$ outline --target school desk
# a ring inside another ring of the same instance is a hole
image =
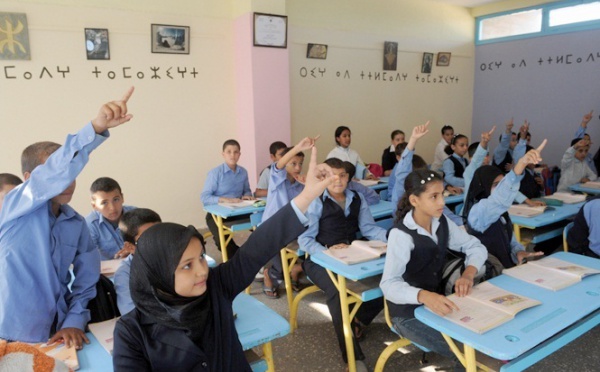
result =
[[[445,198],[445,204],[447,205],[451,205],[461,203],[463,203],[464,199],[464,194],[459,194],[457,195],[450,195],[446,197]]]
[[[252,371],[274,371],[273,353],[271,342],[276,339],[286,336],[290,330],[289,323],[282,317],[274,311],[256,299],[241,292],[233,301],[233,310],[237,315],[235,322],[235,327],[244,350],[249,350],[254,347],[262,345],[263,353],[262,359],[251,363]],[[93,334],[89,332],[85,334],[90,341],[90,345],[86,344],[83,349],[77,352],[80,367],[77,372],[113,372],[112,357],[100,344]]]
[[[476,371],[477,367],[476,363],[475,350],[497,359],[511,361],[501,367],[501,371],[521,371],[541,360],[593,328],[600,323],[600,275],[592,275],[571,286],[555,292],[505,275],[489,280],[494,284],[511,292],[541,301],[542,304],[519,312],[514,319],[480,335],[447,320],[421,306],[415,310],[415,317],[424,323],[441,332],[453,351],[469,371]],[[565,252],[559,252],[551,256],[567,261],[593,268],[600,269],[600,260]],[[463,343],[464,353],[457,347],[453,340]]]
[[[566,225],[567,220],[574,217],[577,214],[584,203],[567,204],[563,204],[562,206],[556,206],[548,207],[542,214],[532,217],[510,216],[514,229],[515,239],[525,246],[527,242],[522,239],[521,229],[523,228],[535,230],[564,220]],[[530,242],[535,244],[561,235],[563,231],[564,225],[551,229],[540,234],[535,234]]]
[[[584,193],[592,195],[600,195],[600,188],[598,188],[584,187],[583,184],[576,184],[568,188],[572,191]]]
[[[219,242],[220,242],[222,257],[222,262],[226,262],[228,259],[227,249],[224,249],[233,238],[233,233],[240,231],[252,229],[252,223],[249,221],[236,221],[236,223],[230,224],[226,224],[226,219],[237,216],[248,216],[254,213],[264,211],[265,207],[256,207],[252,206],[240,208],[230,208],[221,206],[217,204],[210,205],[205,205],[203,208],[205,212],[211,213],[219,232]]]
[[[385,189],[386,190],[388,189],[389,177],[380,177],[379,180],[380,182],[374,185],[368,187],[378,192]]]

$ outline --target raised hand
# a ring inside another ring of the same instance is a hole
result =
[[[317,135],[317,136],[313,138],[309,137],[306,137],[301,140],[295,147],[296,147],[298,151],[305,151],[310,149],[314,146],[316,142],[320,137],[320,135]]]
[[[306,175],[304,190],[294,199],[296,206],[302,213],[306,212],[311,202],[325,191],[325,189],[337,179],[340,177],[334,175],[330,167],[325,164],[317,164],[317,149],[313,146],[312,148],[308,171]]]
[[[429,127],[430,121],[427,121],[425,124],[414,127],[410,138],[408,142],[407,147],[410,151],[414,151],[415,147],[416,144],[418,140],[429,132],[428,125]]]
[[[128,114],[127,103],[134,91],[134,87],[132,85],[120,100],[108,102],[102,106],[96,118],[92,120],[92,124],[96,133],[101,133],[108,129],[116,127],[129,121],[130,121],[134,115]]]
[[[582,119],[581,126],[585,127],[583,128],[587,127],[587,125],[591,120],[593,116],[593,110],[591,110],[588,114],[584,115]]]
[[[488,143],[491,139],[491,137],[496,128],[495,124],[489,132],[483,132],[481,135],[481,140],[480,144],[482,147],[483,148],[487,148],[487,145]]]
[[[506,124],[506,131],[505,131],[507,134],[511,134],[512,133],[512,129],[514,125],[514,120],[512,117]]]
[[[529,129],[529,124],[526,119],[524,123],[520,128],[520,138],[522,139],[526,139],[527,133]]]
[[[581,139],[581,140],[577,142],[574,146],[575,149],[580,149],[578,148],[584,147],[589,145],[589,141],[585,139]]]
[[[514,173],[518,175],[522,174],[523,171],[528,164],[536,164],[541,163],[542,159],[541,155],[541,151],[543,150],[547,143],[547,139],[544,139],[541,145],[537,148],[529,151],[519,160],[517,164],[514,168]]]

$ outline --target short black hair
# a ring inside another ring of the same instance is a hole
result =
[[[278,151],[282,149],[287,148],[287,145],[281,141],[275,141],[270,145],[269,150],[270,154],[275,156]]]
[[[61,145],[54,142],[46,141],[38,142],[28,146],[23,151],[21,157],[21,165],[23,174],[27,172],[30,173],[39,165],[43,164],[48,157],[58,149]]]
[[[395,136],[399,135],[400,134],[405,135],[405,133],[401,130],[394,130],[391,134],[391,139],[393,140]]]
[[[4,188],[4,187],[8,185],[15,186],[22,184],[23,182],[18,176],[8,173],[0,173],[0,190]]]
[[[340,126],[336,128],[335,133],[335,140],[338,145],[339,145],[339,143],[337,139],[337,137],[341,136],[342,132],[346,130],[350,132],[351,134],[351,131],[349,127],[345,126]]]
[[[120,194],[122,192],[121,188],[117,181],[111,178],[107,177],[102,177],[95,180],[90,187],[90,191],[92,195],[98,192],[110,192],[116,190],[118,190]]]
[[[572,147],[580,141],[584,139],[582,138],[576,138],[571,141],[571,145],[570,146]]]
[[[223,144],[222,148],[223,152],[225,150],[227,146],[235,146],[239,149],[237,150],[241,150],[241,147],[238,141],[234,139],[227,139]]]
[[[162,222],[160,217],[157,213],[150,209],[142,208],[137,208],[124,213],[119,222],[119,228],[124,241],[134,244],[136,243],[135,238],[138,235],[139,227],[147,223],[158,223]]]
[[[472,158],[474,155],[480,143],[481,142],[474,142],[469,145],[468,150],[469,157]]]
[[[515,132],[511,132],[511,136],[514,136],[512,135],[516,136],[517,134]],[[500,142],[502,139],[502,137],[504,133],[502,134],[500,134],[499,139]]]
[[[441,129],[441,134],[443,134],[446,132],[444,131],[451,130],[454,132],[454,131],[453,127],[449,125],[444,125]]]
[[[395,155],[400,157],[406,148],[408,143],[404,142],[399,144],[395,147]]]
[[[328,165],[332,168],[337,169],[345,169],[343,161],[337,158],[329,158],[324,161],[324,163]]]
[[[343,164],[343,166],[345,170],[348,175],[349,180],[352,180],[354,177],[356,173],[356,168],[352,163],[348,161],[344,161]]]
[[[412,168],[414,172],[414,170],[423,169],[428,169],[428,166],[424,159],[420,156],[416,154],[413,155],[412,164]]]

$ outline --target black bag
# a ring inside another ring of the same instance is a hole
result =
[[[91,318],[90,323],[96,323],[112,319],[121,315],[117,306],[117,295],[112,281],[101,274],[100,278],[96,285],[97,296],[88,303],[88,310],[90,310]]]
[[[454,285],[457,279],[460,278],[465,269],[465,257],[463,253],[447,250],[446,264],[444,265],[440,287],[441,290],[444,295],[449,295],[454,293]],[[482,270],[474,279],[474,285],[492,278],[501,274],[503,267],[499,260],[494,256],[488,254],[488,258],[485,262]]]

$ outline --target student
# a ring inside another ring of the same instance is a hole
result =
[[[19,177],[9,173],[0,173],[0,210],[1,210],[4,198],[9,192],[17,186],[23,183],[23,182]]]
[[[373,189],[353,180],[356,172],[356,167],[349,162],[345,161],[343,164],[345,170],[348,175],[349,181],[347,186],[349,190],[358,192],[362,195],[369,206],[372,205],[378,204],[381,199],[380,195]]]
[[[569,251],[596,258],[600,258],[600,227],[598,224],[598,217],[600,214],[600,197],[596,196],[588,201],[579,211],[574,220],[573,226],[567,235],[567,239]]]
[[[468,295],[473,287],[475,277],[487,258],[485,247],[475,238],[457,227],[454,223],[443,216],[444,203],[442,178],[435,172],[427,169],[420,169],[409,174],[405,182],[406,191],[400,203],[398,218],[394,227],[390,232],[384,270],[380,285],[387,302],[394,329],[402,336],[413,342],[455,361],[455,368],[461,368],[460,364],[439,331],[424,324],[415,318],[414,309],[423,304],[440,316],[444,316],[459,308],[445,296],[441,287],[442,273],[446,260],[446,251],[449,249],[466,254],[465,269],[460,278],[456,280],[454,287],[457,295],[461,297]]]
[[[268,187],[270,176],[270,172],[272,163],[279,161],[283,155],[284,150],[288,147],[286,144],[280,141],[276,141],[271,144],[269,148],[271,163],[268,167],[264,168],[260,175],[255,192],[255,197],[266,197],[268,192]]]
[[[299,142],[296,146],[285,149],[282,158],[271,166],[267,204],[263,214],[261,223],[267,220],[294,198],[301,193],[304,188],[304,178],[301,174],[304,160],[304,151],[311,149],[318,137],[312,138],[305,138]],[[281,256],[278,254],[271,259],[271,267],[264,269],[263,293],[269,298],[274,299],[280,298],[277,290],[280,284],[283,280],[283,268],[281,260]],[[292,270],[291,274],[292,286],[295,290],[299,290],[298,278],[302,270],[301,266],[297,263]]]
[[[395,149],[398,145],[405,142],[405,133],[400,130],[394,130],[391,134],[391,145],[384,149],[382,156],[382,167],[384,172],[384,176],[390,176],[393,168],[398,161],[396,156]]]
[[[124,315],[131,311],[135,306],[131,298],[130,289],[130,278],[131,262],[135,253],[135,247],[140,237],[147,229],[156,224],[162,222],[160,216],[155,212],[149,209],[143,208],[137,208],[123,214],[119,224],[119,228],[121,232],[124,244],[132,247],[132,254],[127,257],[121,264],[114,275],[114,283],[117,296],[117,305],[120,313]]]
[[[492,135],[496,128],[494,125],[489,132],[483,132],[481,135],[481,141],[472,143],[468,149],[468,153],[471,160],[470,164],[466,168],[463,174],[463,178],[465,183],[464,189],[464,201],[465,203],[471,181],[474,173],[480,166],[489,164],[489,159],[488,144]],[[467,214],[461,213],[465,218]],[[461,211],[464,212],[465,208]]]
[[[131,294],[136,308],[119,319],[114,332],[113,364],[115,372],[149,370],[157,371],[190,370],[229,371],[251,371],[235,328],[232,302],[237,295],[250,285],[257,270],[282,248],[304,231],[307,219],[304,215],[313,199],[317,198],[335,178],[327,166],[316,164],[317,152],[313,147],[304,190],[291,202],[258,227],[235,256],[225,263],[209,270],[205,258],[205,248],[202,237],[195,228],[169,223],[156,224],[145,231],[138,241],[138,246],[131,265]]]
[[[405,149],[406,149],[407,143],[405,142],[395,147],[395,153],[397,161],[393,168],[388,180],[388,191],[386,201],[392,201],[392,196],[396,181],[396,175],[398,171],[399,164]]]
[[[107,177],[102,177],[95,180],[90,187],[92,208],[94,209],[86,218],[86,220],[94,246],[99,250],[102,260],[108,260],[118,258],[124,258],[133,252],[130,246],[124,246],[124,242],[118,227],[121,218],[124,212],[134,209],[135,207],[123,205],[124,199],[120,185],[114,179]]]
[[[469,162],[465,157],[468,150],[468,139],[465,135],[459,134],[452,138],[451,142],[446,148],[446,153],[451,154],[443,163],[444,181],[454,187],[464,188],[465,184],[463,176],[465,168],[468,166]]]
[[[493,161],[493,165],[497,167],[505,174],[509,172],[512,168],[513,164],[513,151],[517,145],[517,134],[511,130],[514,126],[514,120],[511,118],[506,124],[506,129],[504,133],[500,136],[500,144],[494,151]]]
[[[235,203],[241,200],[253,200],[250,188],[246,169],[237,165],[241,154],[239,144],[236,140],[230,139],[224,142],[222,155],[226,162],[209,171],[201,195],[201,200],[204,205],[231,202]],[[208,228],[212,234],[216,245],[219,251],[221,251],[218,229],[211,213],[206,213],[206,221]],[[239,248],[232,238],[227,247],[228,258],[232,258]],[[246,216],[228,218],[228,222],[246,218]]]
[[[85,220],[68,205],[75,188],[75,179],[87,162],[90,152],[100,145],[108,136],[107,130],[128,122],[133,116],[127,112],[127,103],[133,92],[132,86],[120,101],[110,102],[102,106],[97,116],[75,135],[69,135],[63,146],[50,142],[39,142],[27,147],[22,154],[22,169],[25,182],[6,195],[0,217],[0,309],[0,338],[33,343],[42,342],[53,343],[61,340],[69,347],[74,346],[81,350],[83,342],[89,342],[83,330],[91,317],[87,308],[88,301],[96,296],[96,286],[100,273],[100,259],[98,251],[92,245]],[[69,269],[73,264],[74,282],[69,286],[71,276]]]
[[[365,164],[357,152],[349,147],[351,143],[351,132],[349,128],[345,126],[339,126],[335,131],[335,139],[337,146],[327,154],[327,159],[332,158],[337,158],[343,161],[348,161],[356,167],[358,172],[359,168],[361,171],[357,177],[363,179],[362,170],[364,167],[365,177],[367,179],[374,179],[373,175],[365,168]]]
[[[441,170],[443,165],[444,160],[449,156],[445,151],[446,147],[451,144],[452,139],[454,136],[454,128],[448,125],[442,126],[441,133],[442,137],[440,141],[436,146],[434,156],[434,160],[431,166],[431,169],[437,171]]]
[[[591,143],[591,138],[586,132],[588,123],[590,122],[593,117],[593,110],[583,116],[581,123],[577,130],[575,134],[575,138],[584,139],[588,140],[591,147],[592,141]],[[598,175],[598,169],[595,162],[592,156],[590,151],[586,156],[585,160],[587,164],[594,173]]]
[[[313,254],[329,249],[344,249],[355,239],[358,232],[364,237],[370,240],[376,240],[387,241],[385,229],[376,225],[366,202],[361,194],[347,189],[348,175],[344,169],[342,161],[336,158],[328,158],[325,163],[329,165],[337,178],[335,182],[328,186],[324,193],[310,205],[308,212],[309,227],[298,239],[299,247],[309,254]],[[308,257],[303,264],[304,271],[314,284],[324,291],[327,299],[327,303],[343,359],[347,364],[347,359],[340,303],[339,292],[329,276],[326,269],[315,263]],[[357,340],[362,336],[363,328],[370,323],[383,307],[382,301],[378,300],[363,302],[352,322],[354,331],[353,338],[354,351],[358,368],[364,367],[364,356]]]
[[[504,268],[509,268],[521,263],[526,258],[543,254],[543,252],[530,253],[525,251],[523,246],[517,241],[514,236],[512,223],[508,214],[508,210],[518,191],[524,170],[529,163],[537,164],[542,160],[540,154],[546,143],[546,139],[538,148],[530,151],[518,160],[514,168],[505,177],[501,170],[493,166],[483,166],[476,170],[473,177],[465,205],[465,213],[468,217],[467,231],[476,237],[486,246],[488,253],[496,257],[502,264]]]
[[[568,148],[563,156],[561,163],[561,176],[557,188],[557,192],[570,192],[569,187],[576,184],[596,180],[598,177],[589,167],[585,160],[590,148],[589,141],[577,138],[572,140],[571,147]]]

